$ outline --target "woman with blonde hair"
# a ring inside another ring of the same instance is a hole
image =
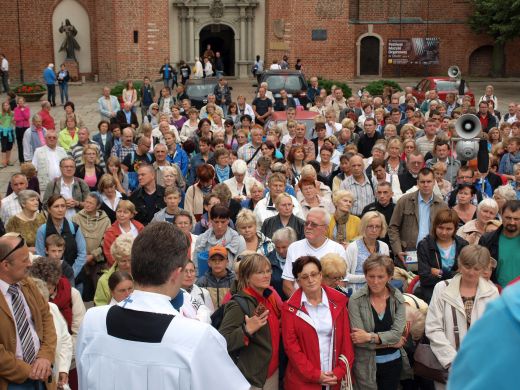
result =
[[[135,113],[137,109],[136,105],[137,99],[138,101],[137,91],[135,88],[132,80],[128,80],[125,87],[122,92],[122,97],[123,103],[128,103],[130,104],[132,108],[132,112],[134,112]]]
[[[381,240],[386,236],[387,230],[387,224],[384,216],[380,213],[376,211],[369,211],[362,216],[359,226],[359,238],[350,244],[346,250],[346,255],[348,267],[346,279],[348,288],[352,288],[354,292],[360,289],[364,286],[366,282],[365,275],[363,271],[363,264],[370,255],[376,254],[389,256],[389,248],[387,244]]]
[[[394,137],[389,139],[386,149],[388,156],[386,160],[386,166],[387,172],[391,175],[397,175],[405,172],[405,166],[401,160],[401,155],[403,148],[403,143],[398,137]]]
[[[453,190],[452,185],[450,181],[444,179],[447,171],[447,164],[441,161],[437,161],[432,167],[432,169],[434,174],[435,180],[443,197],[446,201],[449,193]]]
[[[334,192],[333,198],[333,202],[336,209],[334,213],[331,217],[327,232],[327,237],[341,244],[345,247],[358,236],[358,231],[360,222],[360,218],[350,214],[350,211],[354,201],[354,196],[350,191],[344,190],[339,190]]]
[[[322,267],[323,284],[335,289],[347,295],[347,290],[344,288],[346,284],[345,279],[347,271],[347,265],[344,258],[342,258],[339,254],[335,253],[328,253],[320,258],[320,262]]]
[[[265,256],[267,256],[271,251],[275,249],[274,245],[271,240],[262,233],[257,230],[257,219],[253,211],[247,209],[243,209],[238,213],[235,225],[239,234],[244,238],[246,245],[246,249],[257,252]]]
[[[401,139],[403,142],[408,139],[415,139],[417,130],[416,127],[410,124],[406,124],[402,126],[400,133]]]
[[[94,144],[87,144],[83,149],[82,157],[83,164],[76,167],[75,177],[82,178],[89,187],[90,191],[96,191],[98,182],[104,174],[104,170],[100,165],[99,147]]]
[[[403,152],[401,155],[401,161],[406,162],[409,156],[416,151],[417,151],[417,145],[414,139],[407,139],[403,141]]]

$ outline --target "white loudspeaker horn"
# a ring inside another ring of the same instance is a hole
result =
[[[451,78],[455,78],[457,79],[461,77],[461,72],[459,68],[460,67],[453,65],[455,66],[450,66],[448,70],[448,76]]]
[[[482,127],[479,119],[476,115],[472,114],[464,114],[458,118],[455,125],[455,129],[457,133],[461,138],[469,140],[477,137],[481,133]]]

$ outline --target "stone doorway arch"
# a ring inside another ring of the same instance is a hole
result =
[[[490,76],[492,69],[492,59],[493,45],[486,45],[478,48],[474,50],[471,54],[469,58],[469,74],[472,76]]]
[[[227,76],[235,76],[235,31],[230,27],[223,24],[211,24],[201,28],[199,35],[199,55],[202,56],[208,44],[211,45],[212,52],[220,52],[224,65],[224,74]]]
[[[381,54],[380,45],[380,39],[375,36],[372,35],[363,37],[360,41],[359,50],[359,72],[360,76],[369,75],[380,75],[380,58]]]

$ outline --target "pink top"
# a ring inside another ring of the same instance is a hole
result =
[[[22,110],[18,105],[14,110],[14,116],[15,126],[18,127],[24,127],[26,128],[30,127],[30,108],[26,106]]]
[[[95,172],[94,174],[89,176],[90,175],[85,174],[84,180],[87,185],[91,188],[95,187],[97,183],[97,178]]]
[[[40,143],[42,146],[46,145],[45,135],[43,131],[43,127],[39,127],[41,128],[36,128],[36,132],[39,138],[40,142]]]

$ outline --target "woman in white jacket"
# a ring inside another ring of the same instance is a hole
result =
[[[185,265],[184,276],[181,287],[189,293],[192,305],[196,312],[196,319],[202,322],[211,323],[211,315],[214,311],[214,307],[212,301],[209,291],[194,284],[196,277],[196,272],[194,264],[191,260]]]
[[[460,273],[451,279],[437,284],[434,289],[426,319],[425,330],[434,354],[444,368],[449,369],[457,353],[458,347],[465,336],[470,326],[482,316],[488,303],[499,296],[497,288],[493,284],[482,277],[481,273],[489,267],[491,260],[489,249],[478,245],[468,245],[462,249],[458,259],[458,268]],[[445,389],[445,385],[435,381],[436,390]],[[454,334],[457,326],[459,335]]]
[[[363,265],[366,259],[372,254],[377,253],[383,255],[389,256],[389,248],[387,244],[377,238],[384,238],[387,231],[387,224],[384,216],[380,213],[376,211],[371,211],[364,214],[360,222],[359,229],[360,237],[348,245],[346,250],[347,268],[347,273],[345,281],[347,282],[347,288],[351,288],[353,292],[358,290],[365,285],[366,281],[363,269]]]

